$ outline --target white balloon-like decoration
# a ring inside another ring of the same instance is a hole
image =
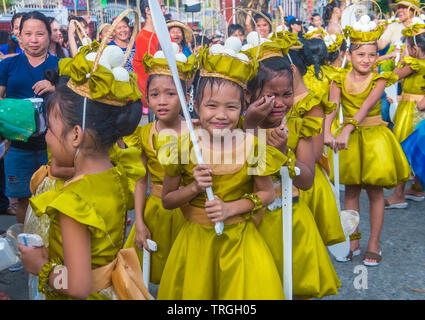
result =
[[[319,30],[318,28],[313,26],[309,26],[307,32],[307,34],[309,34]]]
[[[355,31],[366,32],[374,31],[377,27],[377,26],[376,22],[372,21],[368,15],[364,15],[358,20],[360,21],[355,22],[352,27]]]
[[[424,20],[420,17],[415,17],[411,19],[411,25],[420,24],[425,24]]]
[[[329,47],[335,43],[337,39],[337,36],[334,34],[330,35],[332,34],[326,34],[323,40],[324,40],[325,43],[327,47]]]
[[[175,55],[176,61],[183,62],[181,63],[185,63],[187,62],[187,58],[181,51],[180,53],[180,48],[177,43],[173,42],[172,41],[172,45],[173,51]],[[156,52],[153,57],[155,59],[166,59],[164,52],[161,50],[160,50]]]
[[[87,38],[83,38],[81,42],[82,44],[82,46],[86,46],[91,44],[92,42],[92,40],[90,38],[86,37]]]
[[[239,51],[245,51],[250,49],[253,45],[249,44],[242,46],[241,40],[237,37],[230,37],[226,40],[224,45],[218,44],[213,44],[209,49],[209,55],[227,55],[238,59],[244,62],[249,63],[249,59],[247,55]],[[258,38],[257,41],[258,44]]]
[[[121,48],[115,45],[110,45],[106,47],[105,48],[102,55],[103,57],[104,55],[108,62],[111,66],[113,68],[120,66],[121,66],[124,60],[124,53]]]
[[[128,71],[122,67],[121,66],[117,66],[112,69],[112,72],[114,76],[115,80],[126,82],[128,82],[130,81],[130,77]]]

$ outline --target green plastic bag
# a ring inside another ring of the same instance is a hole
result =
[[[33,104],[30,100],[20,99],[12,99],[6,98],[1,100],[0,101],[0,135],[6,139],[27,142],[29,138],[37,130],[35,119],[35,110]]]

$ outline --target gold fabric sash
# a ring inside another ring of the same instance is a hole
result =
[[[365,117],[361,123],[359,123],[360,128],[361,127],[365,127],[383,125],[388,126],[388,123],[382,120],[382,116],[380,115],[378,115],[376,116]],[[350,117],[344,117],[344,122],[348,121],[354,118]]]
[[[129,248],[118,251],[117,258],[110,263],[102,267],[92,270],[92,285],[91,294],[113,287],[113,289],[120,300],[151,300],[153,299],[143,282],[143,276],[138,257],[134,248]]]
[[[414,102],[418,103],[419,102],[425,97],[424,95],[415,94],[411,94],[405,93],[403,94],[401,99],[405,101]]]
[[[215,225],[208,217],[206,213],[204,208],[201,208],[193,206],[189,204],[187,204],[183,206],[182,205],[181,209],[186,220],[202,225],[213,226]],[[229,218],[224,221],[225,226],[226,225],[234,224],[246,221],[243,217],[238,215],[238,216],[229,217]]]

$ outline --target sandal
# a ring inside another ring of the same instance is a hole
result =
[[[386,199],[384,199],[385,207],[385,209],[404,209],[408,207],[408,203],[406,202],[396,203],[390,204],[388,200]]]
[[[341,262],[345,262],[352,261],[352,258],[355,256],[359,256],[361,252],[359,247],[358,249],[354,250],[350,250],[348,255],[345,257],[335,257],[336,261]],[[349,236],[350,240],[350,241],[355,240],[360,240],[361,238],[361,233],[359,232],[355,233],[354,233]]]
[[[378,266],[382,260],[382,251],[379,252],[379,254],[372,252],[368,251],[364,253],[363,263],[366,267],[367,266],[371,267]],[[368,262],[364,260],[369,259],[377,261],[375,262]]]

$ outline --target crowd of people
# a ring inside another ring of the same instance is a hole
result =
[[[339,155],[339,180],[345,187],[343,210],[360,214],[360,192],[365,188],[369,200],[370,236],[366,250],[360,247],[358,226],[350,235],[350,250],[347,256],[335,257],[338,262],[348,262],[363,251],[363,265],[376,267],[383,261],[380,240],[385,208],[402,209],[408,207],[406,200],[424,201],[422,186],[425,176],[420,164],[425,155],[420,148],[424,127],[425,24],[416,0],[399,0],[396,4],[397,21],[382,21],[371,15],[365,15],[355,24],[342,31],[341,19],[346,3],[340,0],[329,1],[321,15],[314,13],[307,24],[293,16],[285,17],[285,24],[275,30],[269,13],[248,13],[244,25],[230,24],[226,36],[218,32],[207,38],[199,27],[167,18],[167,25],[175,52],[181,84],[190,101],[197,141],[189,134],[178,93],[155,31],[148,1],[142,0],[139,5],[144,23],[132,45],[133,27],[126,17],[115,25],[103,24],[91,35],[87,17],[72,17],[66,31],[54,20],[36,11],[12,16],[10,38],[0,48],[0,96],[4,99],[42,98],[47,130],[24,141],[6,139],[6,150],[0,162],[0,214],[16,215],[17,222],[24,224],[26,232],[40,234],[45,244],[40,248],[19,247],[22,263],[10,267],[10,271],[24,269],[37,279],[37,297],[47,299],[122,299],[111,273],[122,250],[136,253],[141,267],[144,248],[151,253],[150,283],[159,286],[156,299],[284,299],[283,278],[282,192],[280,168],[286,166],[292,179],[292,226],[293,296],[298,299],[318,298],[337,294],[341,285],[326,247],[346,241],[347,236],[334,186],[334,149]],[[101,41],[117,49],[119,53],[104,54],[96,63],[88,57],[98,51]],[[59,267],[67,267],[68,288],[56,287]],[[126,239],[127,211],[134,209],[136,218]],[[152,299],[148,291],[140,289],[123,296]],[[386,94],[385,88],[399,85],[396,102]],[[192,149],[200,148],[205,165],[192,156]],[[390,104],[399,104],[394,117],[390,117]],[[415,176],[411,189],[404,189],[413,172]],[[395,189],[394,194],[385,199],[383,189]],[[141,126],[141,118],[148,115],[153,121]],[[151,249],[148,239],[157,242],[157,252]],[[218,223],[224,223],[222,234],[217,236]],[[167,17],[163,1],[159,0],[163,13]]]

